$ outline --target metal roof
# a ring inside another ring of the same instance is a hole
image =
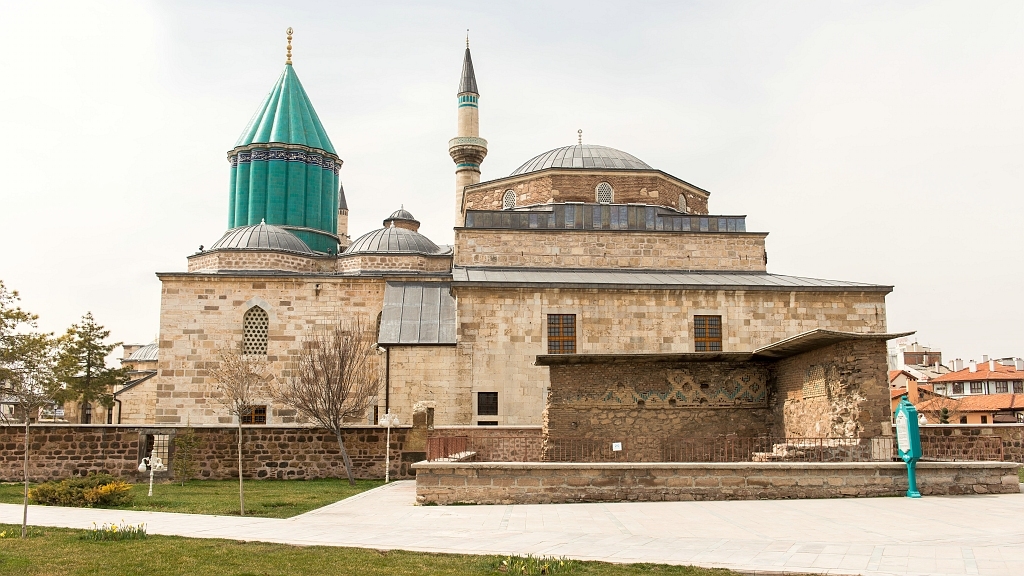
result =
[[[392,226],[372,231],[361,236],[345,249],[344,254],[371,253],[402,253],[432,255],[442,255],[450,252],[450,248],[443,249],[418,232],[404,228]]]
[[[312,255],[313,251],[300,239],[290,232],[282,228],[264,223],[255,225],[239,227],[228,231],[215,243],[211,246],[210,250],[224,249],[261,250],[281,250]]]
[[[400,219],[403,220],[411,220],[415,221],[416,219],[411,213],[403,208],[401,208],[391,214],[387,219],[388,220]]]
[[[593,287],[636,289],[707,289],[802,291],[874,291],[891,292],[892,286],[771,274],[764,272],[688,271],[626,269],[571,269],[452,267],[453,286],[536,287],[544,288]]]
[[[585,145],[579,144],[554,149],[534,157],[512,172],[510,176],[514,176],[551,168],[579,168],[652,170],[652,167],[630,154],[613,148],[596,145]]]
[[[881,340],[885,341],[914,334],[915,331],[896,333],[860,333],[846,332],[823,329],[814,329],[776,342],[757,349],[752,353],[756,356],[771,358],[783,358],[824,347],[839,342],[855,340]]]
[[[154,342],[144,346],[135,351],[126,358],[125,361],[133,361],[137,362],[150,361],[158,361],[158,352],[159,348],[158,343]]]
[[[479,94],[469,47],[467,44],[464,57],[464,62],[459,89],[459,93],[470,93]]]
[[[387,282],[385,287],[384,302],[377,344],[384,346],[391,345],[456,345],[456,303],[450,292],[450,283]]]

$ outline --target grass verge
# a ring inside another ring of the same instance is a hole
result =
[[[462,576],[503,573],[500,569],[502,557],[387,551],[330,547],[301,547],[285,545],[209,539],[191,539],[163,536],[150,536],[144,540],[108,541],[83,541],[81,530],[32,527],[29,539],[7,537],[0,541],[0,575],[15,574],[26,576],[72,575],[77,576],[96,575],[111,576],[156,573],[169,576],[207,574],[233,576],[301,574],[311,576],[330,576],[354,574],[369,576],[437,575]],[[589,576],[623,576],[653,574],[669,576],[740,576],[735,571],[649,564],[618,565],[599,562],[574,562],[570,573]],[[18,533],[20,527],[0,524],[0,532]]]
[[[269,480],[247,481],[245,487],[246,515],[262,517],[286,518],[312,510],[382,485],[383,481],[371,480],[358,480],[355,487],[349,486],[347,480],[329,479],[312,480]],[[118,509],[222,515],[239,515],[238,481],[204,481],[192,480],[182,486],[176,483],[154,484],[154,497],[147,496],[149,484],[135,484],[132,488],[134,503]],[[0,487],[0,502],[22,504],[23,484],[3,483]]]

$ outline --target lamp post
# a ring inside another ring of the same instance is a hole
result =
[[[380,425],[387,426],[386,445],[385,449],[386,455],[385,478],[385,483],[389,483],[390,465],[390,430],[392,426],[397,426],[400,424],[397,415],[392,415],[388,411],[379,421]]]
[[[149,471],[149,487],[148,496],[153,497],[153,492],[154,472],[166,470],[161,458],[153,456],[151,452],[150,457],[144,457],[138,468],[139,473]]]

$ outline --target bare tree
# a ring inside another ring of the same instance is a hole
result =
[[[344,423],[364,416],[369,406],[379,392],[382,378],[376,348],[374,333],[358,322],[333,325],[329,328],[312,331],[305,340],[294,375],[274,388],[274,396],[276,400],[293,408],[310,420],[333,433],[337,439],[349,482],[354,485],[351,460],[345,447],[342,434]]]
[[[243,437],[242,421],[253,414],[254,401],[259,391],[270,379],[266,358],[259,355],[244,355],[237,347],[222,352],[218,366],[210,370],[210,374],[217,384],[220,394],[219,400],[237,420],[238,432],[237,446],[240,507],[240,515],[245,515],[242,456]]]

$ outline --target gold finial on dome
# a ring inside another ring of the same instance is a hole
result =
[[[582,143],[582,129],[579,129],[578,132],[578,144],[581,145]]]
[[[291,42],[292,42],[293,29],[290,27],[286,29],[287,39],[287,50],[286,65],[291,65],[292,61],[291,56],[292,46]]]
[[[466,42],[466,47],[468,50],[469,46],[469,29],[467,29]]]

